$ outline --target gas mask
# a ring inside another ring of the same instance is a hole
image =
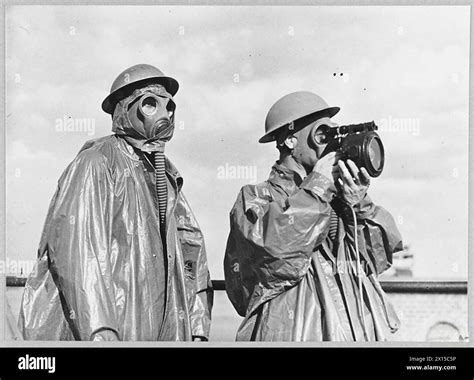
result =
[[[128,118],[134,129],[140,132],[146,139],[158,139],[166,142],[172,138],[174,127],[173,123],[174,117],[175,105],[170,95],[164,91],[159,91],[152,88],[156,91],[146,91],[142,96],[138,97],[127,106],[128,110],[127,114]]]
[[[160,229],[164,241],[166,234],[166,223],[167,199],[166,162],[164,154],[165,143],[172,138],[174,130],[174,112],[176,107],[172,97],[162,85],[152,84],[134,91],[132,95],[120,101],[116,106],[113,116],[113,131],[124,138],[130,144],[143,152],[151,154],[155,173],[156,207],[159,212]]]
[[[366,123],[347,125],[332,128],[327,125],[315,125],[310,135],[310,139],[314,149],[320,149],[324,147],[321,157],[333,151],[338,151],[342,153],[342,160],[351,159],[359,168],[364,167],[371,177],[377,177],[382,173],[384,165],[384,149],[380,136],[375,132],[378,128],[374,121]]]
[[[119,102],[116,107],[114,114],[114,132],[128,137],[128,141],[137,148],[145,152],[164,151],[164,144],[172,138],[174,130],[174,114],[176,106],[171,95],[160,85],[148,85],[150,86],[135,90],[133,94]],[[130,138],[137,140],[132,142]]]

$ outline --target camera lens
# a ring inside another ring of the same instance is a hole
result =
[[[381,170],[382,164],[382,149],[380,140],[376,138],[372,138],[370,142],[369,141],[368,149],[369,159],[373,168],[377,171]]]
[[[363,156],[365,156],[365,166],[369,173],[373,177],[378,177],[381,173],[383,169],[385,160],[384,153],[384,148],[381,140],[379,136],[374,132],[369,132],[365,137],[366,144],[362,144],[365,146]]]
[[[359,168],[364,167],[371,177],[377,177],[382,173],[384,165],[384,148],[381,140],[377,133],[373,131],[362,133],[356,133],[347,135],[342,142],[341,150],[345,159],[351,159]]]

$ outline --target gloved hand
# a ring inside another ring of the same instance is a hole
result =
[[[368,190],[370,183],[370,176],[365,168],[358,168],[351,159],[347,160],[347,165],[342,161],[338,161],[339,177],[336,182],[339,188],[341,198],[352,206],[361,202],[361,201],[365,196]]]
[[[94,341],[117,341],[119,340],[115,332],[111,330],[107,329],[103,329],[105,330],[100,330],[100,331],[93,334],[92,339]]]

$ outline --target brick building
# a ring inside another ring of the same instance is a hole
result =
[[[401,321],[401,327],[397,333],[393,335],[393,340],[398,341],[452,341],[467,340],[468,334],[468,309],[467,294],[459,293],[451,293],[391,293],[389,297],[398,314]]]

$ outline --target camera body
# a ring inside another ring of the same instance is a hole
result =
[[[325,136],[324,138],[327,145],[323,152],[322,156],[330,152],[336,151],[340,151],[342,155],[341,159],[345,160],[350,159],[359,167],[364,167],[371,177],[377,177],[382,173],[385,160],[383,144],[379,135],[375,132],[378,128],[374,121],[365,123],[346,125],[333,128],[327,128],[324,132]]]

